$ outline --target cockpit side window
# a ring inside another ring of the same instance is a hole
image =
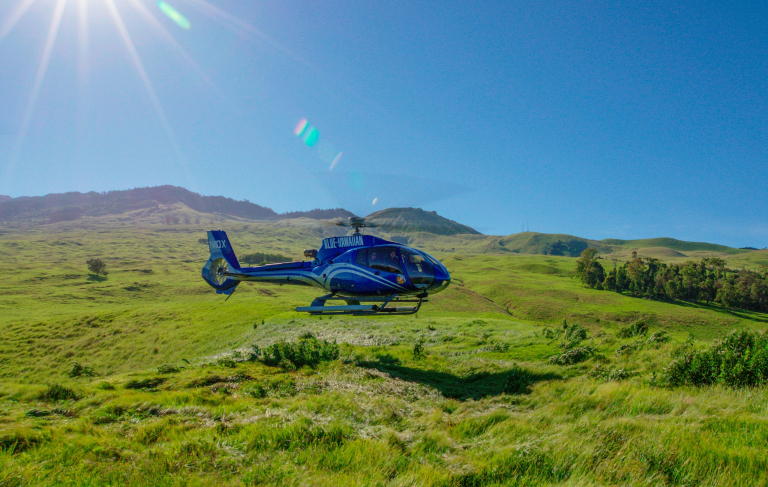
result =
[[[368,248],[362,248],[357,251],[355,261],[356,264],[368,267]]]
[[[435,276],[434,265],[426,256],[409,249],[402,248],[401,253],[406,271],[411,281],[411,283],[418,287],[426,287],[430,285],[434,282]]]
[[[367,250],[367,267],[381,271],[400,274],[403,273],[396,247],[373,247],[368,249]],[[357,259],[356,263],[360,263]]]

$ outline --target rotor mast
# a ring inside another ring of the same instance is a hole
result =
[[[377,227],[377,225],[373,223],[368,223],[365,218],[357,217],[349,217],[347,222],[341,221],[336,224],[339,226],[349,227],[354,229],[353,236],[362,235],[361,230],[362,228],[371,227]]]

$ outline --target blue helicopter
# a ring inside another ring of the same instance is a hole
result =
[[[339,222],[338,225],[354,228],[354,234],[347,236],[324,238],[321,247],[304,251],[304,256],[314,260],[272,264],[255,267],[241,267],[224,230],[208,231],[208,241],[211,255],[202,270],[202,278],[220,294],[231,295],[242,281],[251,281],[310,286],[324,289],[329,293],[315,299],[310,306],[297,307],[296,311],[319,315],[396,315],[416,313],[428,296],[446,289],[450,283],[450,274],[443,264],[425,252],[373,236],[361,234],[361,228],[377,226],[358,217],[351,217],[348,222]],[[347,304],[332,305],[341,301]]]

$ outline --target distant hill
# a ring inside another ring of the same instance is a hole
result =
[[[683,241],[670,238],[661,238],[630,240],[608,239],[597,241],[565,234],[547,234],[531,232],[523,232],[502,237],[489,241],[484,250],[488,252],[508,252],[524,254],[539,254],[578,257],[585,248],[595,248],[599,254],[621,260],[630,259],[633,251],[641,256],[658,258],[664,260],[697,260],[703,257],[717,256],[724,257],[728,255],[740,254],[748,251],[715,244]]]
[[[547,234],[532,232],[524,232],[503,237],[491,242],[487,247],[487,251],[509,252],[527,254],[538,254],[564,256],[577,256],[588,247],[596,248],[601,252],[610,252],[610,248],[596,241],[565,234]]]
[[[727,246],[700,242],[694,242],[682,241],[671,238],[654,238],[650,239],[627,240],[611,239],[600,240],[600,242],[611,247],[628,248],[637,248],[664,247],[678,251],[684,252],[689,251],[703,251],[729,253],[738,253],[738,250]]]
[[[378,225],[381,230],[399,234],[408,234],[424,232],[436,235],[452,235],[465,234],[480,235],[480,232],[451,220],[440,216],[434,211],[430,212],[419,208],[390,208],[370,214],[365,219]]]
[[[292,212],[281,215],[268,208],[246,201],[239,201],[221,196],[204,196],[179,187],[167,185],[162,186],[101,193],[93,192],[85,193],[73,192],[35,197],[20,197],[0,201],[0,221],[32,220],[41,223],[76,220],[84,216],[98,216],[124,213],[129,211],[181,203],[198,212],[227,215],[255,220],[278,220],[290,218],[329,218],[354,216],[351,212],[342,209],[322,210],[317,209],[306,212]]]
[[[588,247],[595,248],[603,258],[629,261],[634,251],[640,256],[657,258],[670,262],[680,262],[708,257],[729,258],[729,264],[752,267],[768,263],[767,251],[740,249],[710,243],[681,241],[673,238],[660,238],[629,240],[611,239],[593,240],[565,234],[550,234],[527,232],[498,237],[484,235],[470,227],[440,216],[436,212],[415,208],[389,208],[368,215],[368,220],[378,225],[380,231],[393,240],[404,243],[412,243],[447,252],[498,253],[533,254],[577,257]],[[0,223],[21,224],[28,226],[78,220],[84,217],[105,217],[104,222],[145,221],[154,218],[159,222],[198,221],[201,213],[212,215],[218,221],[218,217],[262,221],[274,221],[305,218],[319,220],[350,217],[354,214],[341,208],[291,212],[279,214],[271,209],[245,200],[239,201],[221,196],[204,196],[179,187],[167,185],[101,193],[93,192],[85,193],[73,192],[35,197],[12,198],[0,195]],[[297,221],[295,225],[307,225],[307,222]],[[197,212],[185,214],[183,208]]]

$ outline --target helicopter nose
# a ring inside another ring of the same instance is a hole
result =
[[[442,291],[448,287],[451,281],[450,273],[443,266],[439,267],[435,266],[435,279],[432,285],[429,289],[429,292],[432,294]]]

